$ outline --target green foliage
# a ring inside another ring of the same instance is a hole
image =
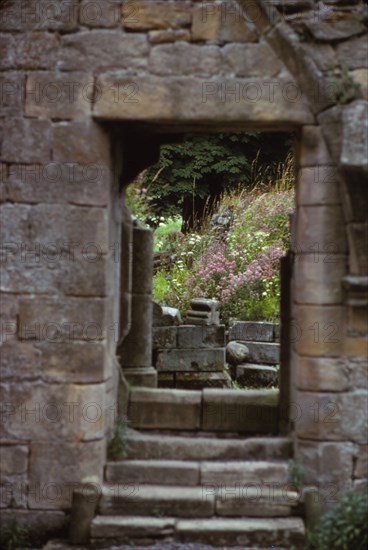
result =
[[[270,170],[277,167],[277,162],[286,155],[288,144],[284,135],[282,139],[264,134],[243,132],[234,134],[221,133],[217,134],[189,134],[185,135],[182,143],[165,145],[161,149],[161,153],[159,162],[145,171],[141,184],[143,188],[148,190],[150,198],[150,207],[155,213],[156,218],[162,216],[171,217],[182,213],[184,201],[189,198],[194,199],[207,199],[211,196],[217,196],[239,184],[250,185],[252,178],[253,162],[257,155],[262,165],[267,164]],[[270,139],[273,145],[269,148],[262,146]],[[212,205],[208,204],[209,210]]]
[[[333,98],[337,103],[344,104],[348,103],[359,97],[360,85],[359,83],[354,81],[352,77],[350,76],[348,67],[345,64],[342,68],[338,67],[330,71],[330,76],[332,87],[332,94]]]
[[[337,507],[323,516],[319,526],[315,529],[307,532],[307,548],[311,550],[365,550],[368,546],[368,496],[366,492],[354,492],[352,491],[345,494],[341,499]]]
[[[126,458],[129,450],[128,439],[128,428],[129,422],[126,416],[122,414],[118,419],[116,423],[111,437],[108,442],[107,451],[108,458],[111,460],[117,460]]]
[[[0,529],[0,539],[1,547],[5,550],[14,550],[18,548],[25,547],[28,545],[28,532],[26,528],[20,523],[16,517],[12,517],[9,521],[4,522]]]
[[[297,462],[294,460],[289,460],[288,469],[288,481],[291,486],[295,488],[300,489],[302,486],[305,474],[303,467]]]

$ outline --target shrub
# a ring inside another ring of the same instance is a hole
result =
[[[26,528],[20,523],[16,517],[12,517],[9,521],[4,521],[4,522],[0,529],[0,539],[1,547],[5,550],[14,550],[20,547],[24,547],[29,546],[28,541],[28,532]]]
[[[366,492],[354,492],[352,491],[345,494],[341,499],[337,507],[323,516],[319,525],[315,530],[307,532],[307,545],[310,550],[365,550],[368,546],[368,496]]]

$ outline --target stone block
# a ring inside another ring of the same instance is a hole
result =
[[[0,345],[3,345],[4,343],[16,340],[18,331],[18,321],[19,307],[18,296],[1,292],[0,295]]]
[[[100,126],[91,120],[84,121],[76,120],[78,121],[61,122],[54,125],[53,156],[53,160],[65,163],[76,163],[82,165],[88,165],[92,164],[101,165],[109,165],[110,161],[110,143],[106,133],[102,130]]]
[[[58,64],[58,69],[66,71],[78,71],[81,67],[88,67],[88,71],[109,71],[123,68],[136,69],[143,69],[146,65],[146,58],[149,51],[149,45],[147,37],[143,34],[124,34],[119,30],[91,30],[77,33],[69,34],[62,36],[60,54]],[[97,95],[99,91],[97,87]]]
[[[110,176],[109,165],[93,163],[83,164],[72,161],[52,161],[47,163],[26,165],[10,165],[9,170],[9,175],[6,182],[7,196],[11,201],[31,204],[36,203],[68,203],[86,206],[105,206],[109,203]],[[74,141],[70,135],[67,140]]]
[[[184,42],[178,42],[174,44],[160,45],[152,48],[149,59],[149,64],[150,70],[153,74],[162,76],[183,75],[193,75],[208,76],[215,75],[221,72],[221,53],[218,47],[214,46],[202,46],[191,44]]]
[[[366,414],[357,414],[357,411],[365,411],[368,395],[366,390],[357,390],[352,392],[342,393],[314,393],[297,391],[296,398],[295,422],[297,435],[304,439],[328,441],[350,441],[358,443],[367,443],[368,431]]]
[[[149,429],[163,429],[196,430],[200,428],[201,401],[202,397],[201,392],[178,390],[174,392],[172,390],[156,389],[147,390],[131,388],[128,414],[132,428]]]
[[[39,204],[34,206],[11,204],[7,204],[2,207],[2,216],[3,222],[1,234],[4,243],[14,243],[14,251],[10,250],[9,257],[14,256],[21,259],[24,264],[42,265],[42,263],[53,263],[60,259],[72,263],[80,257],[87,264],[102,263],[103,257],[108,251],[108,234],[107,212],[101,208],[84,208],[76,206],[64,205]]]
[[[94,92],[93,75],[82,72],[72,71],[67,73],[53,72],[39,72],[35,71],[30,73],[27,78],[26,89],[26,101],[25,112],[27,116],[34,117],[47,117],[55,119],[70,119],[90,115],[92,102]],[[80,153],[75,148],[74,153],[76,156]],[[77,162],[77,158],[73,158],[73,162]],[[79,139],[75,134],[74,139]],[[65,147],[69,147],[66,142]]]
[[[336,166],[310,166],[299,169],[298,174],[296,190],[296,202],[298,206],[327,205],[334,204],[332,205],[341,204],[341,197],[339,193],[339,181],[338,170]]]
[[[16,117],[23,115],[23,113],[25,78],[25,73],[18,71],[8,71],[5,73],[0,74],[0,88],[1,92],[0,101],[0,117],[14,116]]]
[[[50,2],[50,0],[27,0],[27,2],[19,2],[16,0],[10,0],[3,6],[2,11],[0,25],[1,29],[8,31],[22,31],[43,30],[70,31],[75,30],[78,24],[78,0],[59,0],[56,2]]]
[[[336,46],[337,58],[341,66],[346,66],[350,69],[355,69],[368,68],[367,64],[368,52],[368,46],[365,35],[362,35],[361,37],[348,40],[342,42]]]
[[[0,473],[1,477],[5,476],[16,475],[27,473],[28,463],[28,447],[25,445],[7,445],[1,444],[0,449],[1,458]]]
[[[353,473],[353,459],[355,452],[355,447],[352,443],[344,441],[343,443],[329,442],[315,443],[317,442],[299,440],[297,443],[296,453],[297,461],[302,465],[305,477],[304,481],[305,485],[311,484],[315,485],[318,484],[322,493],[319,498],[328,498],[331,494],[336,500],[338,491],[349,484]]]
[[[230,341],[226,347],[226,361],[231,365],[237,365],[242,363],[246,361],[249,357],[250,353],[248,347],[244,344],[234,341]]]
[[[167,327],[153,327],[153,341],[152,345],[153,349],[169,349],[176,348],[177,327]]]
[[[349,373],[350,387],[358,389],[368,389],[368,369],[367,354],[360,359],[356,359],[349,362]],[[368,346],[367,349],[368,352]]]
[[[337,18],[335,19],[331,17],[325,20],[311,21],[307,21],[306,25],[309,31],[317,41],[326,42],[332,42],[346,40],[352,37],[352,36],[361,34],[364,30],[362,23],[354,14],[346,14],[346,16],[342,18]]]
[[[56,33],[42,32],[26,32],[28,33],[14,34],[15,60],[15,67],[17,68],[29,70],[45,70],[54,68],[57,62],[57,57],[59,42]]]
[[[297,305],[295,308],[295,320],[292,324],[291,329],[291,340],[295,345],[296,350],[300,355],[313,356],[339,357],[344,344],[345,328],[345,311],[343,307],[337,306],[331,306]]]
[[[178,347],[183,349],[194,348],[225,347],[225,325],[204,325],[200,326],[182,325],[177,328]]]
[[[152,321],[153,327],[158,327],[177,326],[181,324],[181,317],[180,313],[178,309],[165,306],[161,306],[161,305],[153,301],[152,308],[152,312],[153,316]]]
[[[317,166],[327,166],[333,164],[322,133],[321,127],[317,126],[311,126],[305,125],[302,129],[300,145],[300,154],[298,160],[300,167]]]
[[[152,30],[148,32],[148,37],[151,44],[156,44],[171,43],[179,41],[186,41],[191,42],[191,34],[189,30],[183,29],[176,29],[178,30],[170,29],[166,29],[164,30]]]
[[[332,253],[321,254],[319,258],[316,254],[300,254],[296,256],[294,267],[295,280],[294,284],[295,298],[296,303],[313,304],[342,304],[344,293],[342,282],[343,278],[347,271],[348,256],[342,255],[337,255]]]
[[[157,372],[155,368],[151,366],[142,367],[129,367],[123,366],[123,370],[124,376],[126,380],[130,387],[136,386],[140,387],[151,388],[157,388]]]
[[[15,61],[15,38],[11,35],[3,33],[0,33],[0,69],[5,70],[14,69]]]
[[[104,339],[106,332],[106,324],[105,319],[106,313],[105,300],[96,298],[65,298],[62,302],[58,299],[38,297],[36,298],[21,298],[19,306],[19,332],[21,340],[47,341],[56,343],[80,340],[94,342]]]
[[[247,360],[249,363],[266,364],[278,364],[280,360],[280,344],[276,343],[262,342],[252,342],[246,341],[244,343],[249,350],[249,354]]]
[[[75,441],[71,443],[46,441],[31,443],[30,474],[28,493],[28,504],[31,509],[49,510],[54,509],[68,509],[71,505],[73,489],[86,487],[95,491],[97,501],[102,492],[101,482],[105,457],[105,442],[101,440],[84,443]]]
[[[140,31],[155,29],[160,29],[188,27],[191,22],[191,18],[190,3],[186,2],[164,2],[160,1],[153,4],[149,1],[145,0],[136,0],[133,5],[129,2],[123,2],[122,9],[122,23],[124,28],[129,30]]]
[[[354,468],[354,478],[368,478],[368,445],[359,445]]]
[[[227,388],[231,387],[231,378],[227,372],[218,372],[198,373],[178,372],[176,375],[176,383],[175,387],[182,389],[188,389],[199,390],[205,388]]]
[[[151,75],[133,76],[124,71],[103,73],[97,80],[99,94],[94,106],[95,116],[107,119],[129,120],[174,121],[191,120],[200,121],[212,124],[232,122],[238,126],[242,123],[271,125],[276,124],[279,129],[288,128],[292,125],[306,124],[312,122],[312,115],[303,96],[290,100],[282,93],[291,81],[282,75],[274,80],[274,85],[270,88],[269,83],[255,77],[247,79],[238,77],[235,82],[233,78],[226,79],[218,77],[209,79],[188,76],[168,77],[164,79]]]
[[[50,385],[39,382],[20,382],[15,383],[4,383],[1,388],[3,405],[2,424],[2,429],[8,438],[39,442],[44,441],[55,441],[64,442],[87,441],[99,439],[104,436],[105,407],[104,398],[105,389],[103,384],[87,385],[57,384]]]
[[[267,388],[272,386],[277,387],[279,382],[279,377],[278,368],[262,365],[245,364],[236,366],[236,380],[242,385],[248,388],[258,388],[263,387]]]
[[[318,357],[312,357],[300,356],[295,358],[296,380],[297,387],[302,390],[336,392],[345,391],[350,388],[349,375],[349,370],[344,360],[340,358]]]
[[[37,120],[22,118],[12,118],[3,120],[4,133],[5,137],[2,147],[2,161],[10,163],[45,163],[51,161],[51,149],[50,144],[52,140],[52,126],[50,121],[46,120]]]
[[[368,338],[360,337],[346,337],[344,340],[344,354],[350,358],[365,359],[367,355],[368,345]]]
[[[225,363],[225,352],[224,348],[214,348],[210,349],[187,349],[183,350],[171,349],[158,351],[156,365],[157,371],[189,371],[193,372],[210,371],[222,371]]]
[[[99,342],[65,342],[61,343],[45,342],[18,342],[10,341],[2,346],[0,361],[3,381],[23,382],[24,381],[39,380],[50,383],[54,382],[63,383],[87,383],[102,382],[106,377],[104,364],[106,351],[104,345]]]
[[[270,77],[277,76],[283,67],[281,62],[267,43],[263,42],[255,44],[240,44],[236,43],[227,45],[223,48],[223,52],[224,60],[229,72],[241,77],[246,77],[259,76],[263,77],[266,75]]]
[[[247,20],[241,12],[241,7],[234,2],[225,1],[212,5],[208,2],[203,2],[201,6],[193,6],[193,12],[192,35],[194,41],[207,41],[219,43],[234,42],[255,42],[259,38],[251,19]]]
[[[329,255],[342,254],[346,254],[347,248],[345,222],[341,206],[337,205],[329,205],[325,206],[316,206],[300,207],[297,211],[297,221],[295,242],[293,244],[293,249],[298,253],[313,254],[317,262]]]
[[[119,4],[113,0],[93,0],[93,3],[89,0],[82,0],[79,10],[79,20],[82,25],[93,28],[109,28],[119,26],[121,23],[121,8]],[[134,9],[134,5],[132,5],[133,11]]]
[[[278,391],[272,390],[219,390],[203,389],[203,406],[202,429],[210,431],[221,431],[249,433],[272,433],[277,430],[278,422]]]
[[[273,323],[261,322],[240,321],[236,321],[229,329],[229,340],[255,341],[266,342],[274,342],[274,330],[275,326]]]
[[[199,463],[195,462],[174,460],[125,460],[121,462],[107,463],[105,470],[105,479],[108,483],[133,484],[167,485],[186,486],[194,486],[199,484],[200,471],[199,467]]]

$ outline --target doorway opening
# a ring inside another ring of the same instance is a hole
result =
[[[280,302],[281,298],[280,261],[287,254],[291,238],[291,227],[295,190],[293,134],[284,132],[238,132],[166,134],[157,160],[133,177],[126,193],[126,202],[136,224],[152,228],[154,236],[153,323],[152,364],[157,371],[158,387],[182,389],[224,388],[238,389],[279,388],[280,384]]]

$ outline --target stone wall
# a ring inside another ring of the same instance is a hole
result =
[[[308,471],[308,483],[362,486],[367,477],[365,457],[367,439],[363,413],[367,399],[367,329],[365,311],[367,303],[367,198],[364,185],[367,174],[366,136],[367,78],[366,32],[367,16],[363,2],[262,1],[250,2],[149,1],[6,0],[0,4],[1,165],[2,274],[2,434],[4,453],[2,507],[15,508],[30,515],[44,509],[58,525],[70,505],[71,484],[100,479],[105,457],[106,435],[116,411],[117,371],[116,346],[131,330],[132,225],[118,189],[157,155],[160,134],[189,130],[271,129],[297,131],[297,206],[293,236],[291,377],[292,429],[298,459]]]

